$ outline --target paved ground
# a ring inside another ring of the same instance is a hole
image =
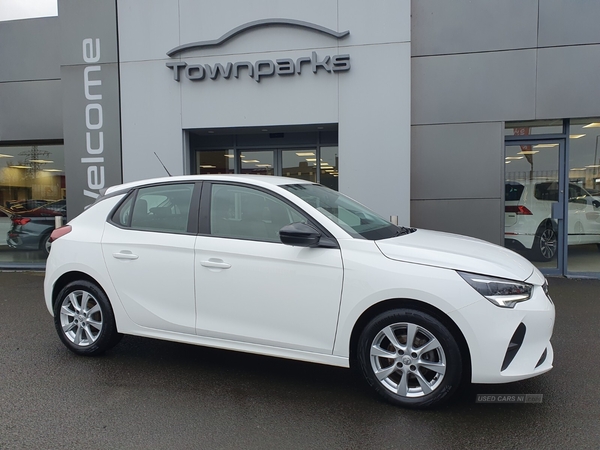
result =
[[[474,385],[453,403],[435,411],[421,412],[405,410],[382,403],[370,393],[358,376],[349,370],[125,336],[117,348],[99,358],[78,358],[66,350],[59,341],[42,300],[42,273],[0,273],[0,449],[57,449],[61,448],[111,449],[378,449],[409,448],[414,449],[513,448],[517,449],[600,448],[600,384],[598,356],[600,348],[600,281],[550,279],[551,292],[558,309],[554,340],[556,358],[554,371],[537,378],[508,385]],[[478,404],[474,401],[476,394],[543,394],[542,404]]]

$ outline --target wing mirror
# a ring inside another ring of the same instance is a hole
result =
[[[304,223],[297,222],[286,225],[280,229],[279,233],[281,242],[287,245],[306,247],[318,247],[322,235],[313,227]]]

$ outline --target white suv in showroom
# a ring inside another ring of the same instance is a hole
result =
[[[552,203],[558,202],[559,194],[558,180],[549,179],[535,179],[531,180],[505,181],[505,245],[515,250],[530,253],[531,260],[548,261],[556,257],[557,247],[557,222],[551,218]],[[568,245],[591,244],[600,244],[600,200],[578,185],[570,182],[569,187],[568,218]]]

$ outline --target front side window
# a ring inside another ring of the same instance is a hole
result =
[[[188,230],[188,221],[194,184],[177,184],[171,185],[154,186],[140,189],[135,197],[130,196],[116,212],[113,221],[124,226],[129,222],[132,229],[147,231],[151,231],[183,233]]]
[[[212,188],[210,210],[210,232],[212,236],[275,242],[280,242],[279,231],[282,227],[291,223],[300,222],[307,223],[305,217],[281,200],[269,194],[259,190],[240,186],[221,184],[214,184]]]
[[[399,227],[387,221],[365,207],[351,199],[337,192],[323,186],[315,184],[294,184],[281,186],[302,199],[322,213],[352,236],[373,240],[384,239],[408,233],[410,230]]]

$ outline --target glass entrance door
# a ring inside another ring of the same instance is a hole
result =
[[[505,245],[521,254],[531,261],[546,274],[562,274],[564,270],[564,242],[565,190],[563,186],[564,168],[560,163],[564,158],[564,140],[548,140],[528,141],[511,141],[505,148]]]

